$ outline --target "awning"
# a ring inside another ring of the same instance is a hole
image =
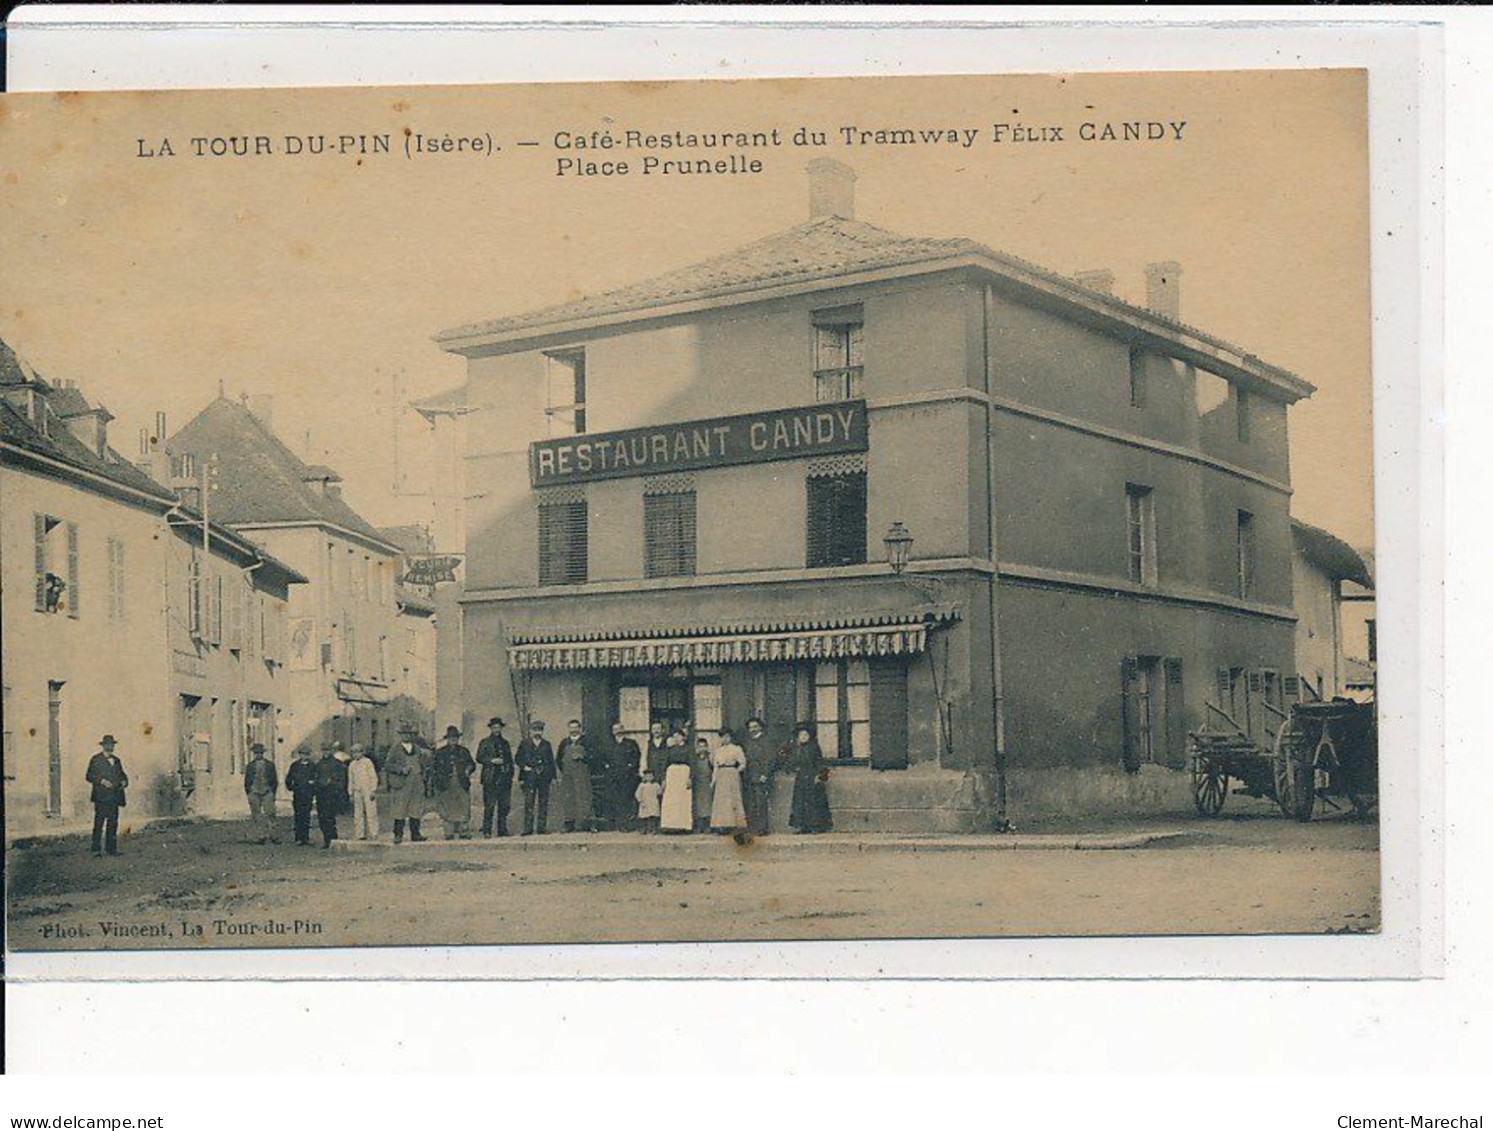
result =
[[[926,650],[929,631],[958,618],[957,609],[943,606],[911,612],[829,617],[817,624],[810,619],[777,623],[774,627],[702,626],[683,632],[678,627],[652,632],[642,629],[546,629],[514,634],[508,645],[509,664],[518,671],[542,671],[811,661],[833,659],[911,656]]]

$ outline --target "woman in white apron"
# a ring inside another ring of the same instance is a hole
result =
[[[665,761],[666,767],[660,818],[660,830],[666,833],[690,833],[693,826],[693,805],[690,758],[684,735],[675,731],[668,740]]]

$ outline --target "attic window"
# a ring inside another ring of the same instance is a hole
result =
[[[583,434],[587,429],[586,402],[586,357],[583,348],[546,353],[547,377],[547,402],[546,415],[550,422],[550,430],[552,435],[558,423],[562,433]]]
[[[854,305],[815,311],[812,318],[815,333],[814,346],[814,365],[816,400],[821,402],[853,399],[860,396],[863,370],[863,343],[864,317],[862,305]]]

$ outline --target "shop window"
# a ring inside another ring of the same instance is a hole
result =
[[[1248,598],[1254,596],[1255,586],[1255,558],[1256,552],[1255,541],[1254,516],[1249,512],[1241,510],[1237,512],[1236,529],[1236,546],[1237,574],[1236,579],[1237,597]]]
[[[863,312],[859,305],[815,312],[813,318],[815,333],[815,350],[814,363],[816,400],[822,402],[856,399],[861,395],[863,367]]]
[[[586,581],[588,570],[588,510],[586,500],[544,503],[539,506],[539,576],[541,585],[577,584]]]
[[[696,494],[693,489],[644,494],[644,513],[645,575],[650,578],[692,576],[696,571]]]
[[[35,606],[37,611],[52,614],[65,612],[72,617],[78,617],[80,608],[78,530],[76,524],[46,514],[34,514],[35,543]]]
[[[863,467],[859,470],[845,470],[822,474],[811,472],[807,480],[807,567],[812,568],[861,564],[867,561],[867,477]]]
[[[818,741],[826,758],[833,760],[869,760],[871,755],[871,696],[869,664],[864,660],[844,660],[816,665],[814,672],[814,716]]]
[[[1131,582],[1154,587],[1158,581],[1157,558],[1155,540],[1154,495],[1151,487],[1135,484],[1126,484],[1127,531],[1128,547],[1128,575]]]
[[[565,350],[546,354],[548,391],[546,415],[550,423],[550,434],[581,434],[587,431],[586,408],[586,358],[584,350]]]

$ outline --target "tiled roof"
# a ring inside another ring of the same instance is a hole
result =
[[[529,336],[541,330],[589,320],[624,321],[648,317],[652,311],[679,304],[717,300],[774,287],[834,280],[861,272],[975,258],[1005,276],[1026,285],[1037,284],[1066,299],[1096,306],[1112,315],[1136,320],[1167,336],[1186,335],[1213,348],[1232,353],[1285,385],[1296,395],[1309,395],[1313,387],[1293,374],[1203,330],[1078,283],[1070,277],[964,237],[926,238],[902,236],[860,221],[831,216],[804,223],[704,261],[613,290],[524,313],[453,328],[435,335],[436,343],[459,352],[468,338]]]
[[[898,265],[987,251],[981,244],[967,238],[930,239],[901,236],[859,221],[832,217],[805,223],[696,264],[597,295],[525,313],[452,329],[437,335],[438,342],[476,334],[499,333],[725,295],[761,287],[830,277],[878,267]]]
[[[190,452],[200,462],[217,455],[217,489],[211,498],[214,517],[228,525],[318,523],[343,528],[394,551],[379,531],[338,496],[326,494],[317,483],[307,481],[316,474],[243,405],[225,397],[219,397],[167,441],[167,450],[173,457]]]
[[[1305,557],[1333,578],[1353,582],[1368,588],[1374,587],[1370,571],[1360,554],[1344,541],[1324,530],[1293,518],[1292,529],[1297,545]]]
[[[19,408],[7,401],[0,401],[0,440],[11,446],[107,479],[121,486],[159,500],[175,502],[176,496],[166,487],[156,482],[111,448],[105,448],[103,457],[74,436],[70,428],[58,419],[45,435]],[[74,394],[87,410],[87,403],[76,389],[63,389],[41,381],[20,360],[8,344],[0,340],[0,387],[34,383],[55,412],[55,398],[62,392]]]
[[[431,541],[428,530],[419,523],[378,528],[380,535],[387,541],[398,547],[404,553],[427,553],[432,551]]]

